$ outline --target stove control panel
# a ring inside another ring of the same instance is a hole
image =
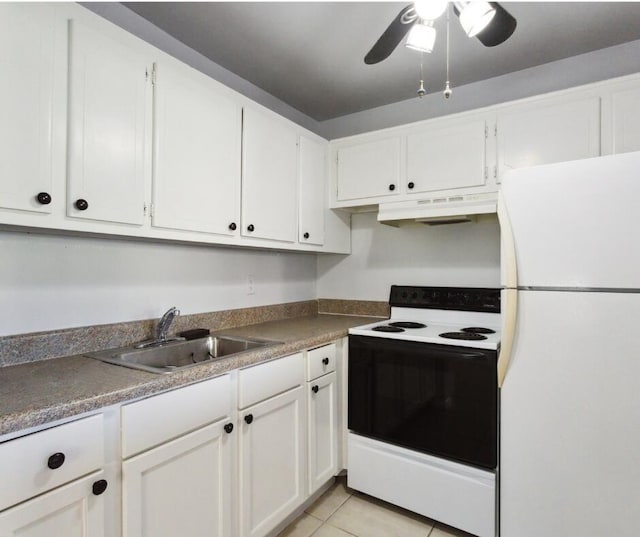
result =
[[[404,286],[392,285],[389,302],[391,306],[428,309],[435,309],[500,313],[500,289],[488,288],[429,287],[417,286]]]

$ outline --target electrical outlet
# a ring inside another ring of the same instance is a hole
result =
[[[247,277],[247,295],[251,295],[255,294],[255,283],[254,276],[250,273]]]

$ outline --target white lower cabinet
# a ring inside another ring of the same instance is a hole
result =
[[[306,460],[305,439],[306,423],[303,356],[299,353],[239,371],[240,406],[246,406],[239,414],[240,431],[239,440],[239,509],[240,537],[261,537],[267,534],[303,503],[306,497],[305,476]]]
[[[338,429],[337,386],[336,373],[332,372],[307,383],[308,411],[308,446],[309,494],[313,494],[317,490],[336,474],[338,470]]]
[[[235,414],[233,404],[235,375],[228,374],[124,406],[122,410],[123,452],[125,457],[134,454],[122,463],[123,490],[123,537],[173,537],[181,535],[192,537],[232,537],[234,533],[234,472],[236,443]]]
[[[242,431],[240,437],[240,537],[263,537],[305,500],[304,469],[306,464],[304,428],[304,389],[300,386],[294,389],[260,403],[241,412],[240,419]]]
[[[0,536],[5,537],[104,537],[104,502],[100,495],[96,495],[93,490],[94,484],[102,480],[102,472],[97,472],[0,513]]]
[[[221,420],[123,462],[123,503],[124,537],[174,537],[178,536],[201,537],[210,536],[231,537],[232,512],[232,445],[233,424],[225,420]]]
[[[109,487],[103,471],[105,464],[104,449],[104,424],[102,415],[98,414],[8,441],[0,444],[0,474],[2,481],[0,488],[0,537],[20,537],[103,537],[105,531],[104,512],[105,493]]]

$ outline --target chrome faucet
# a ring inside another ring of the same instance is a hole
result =
[[[168,338],[168,332],[170,327],[177,316],[179,316],[180,312],[176,307],[172,307],[163,314],[156,328],[155,338],[153,339],[143,341],[135,345],[135,348],[140,349],[161,346],[167,343],[175,341],[182,341],[185,339],[181,337],[176,337]]]
[[[167,341],[167,334],[171,325],[177,316],[179,316],[180,312],[175,306],[166,311],[161,318],[156,329],[156,341],[161,342]]]

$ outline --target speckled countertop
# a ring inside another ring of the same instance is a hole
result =
[[[305,349],[315,347],[346,336],[349,328],[371,322],[371,317],[320,314],[263,323],[215,332],[221,334],[277,340],[283,343],[215,361],[166,375],[154,374],[105,363],[82,356],[72,356],[39,361],[0,368],[0,436],[137,398],[150,395],[212,377],[228,371],[287,355]]]

